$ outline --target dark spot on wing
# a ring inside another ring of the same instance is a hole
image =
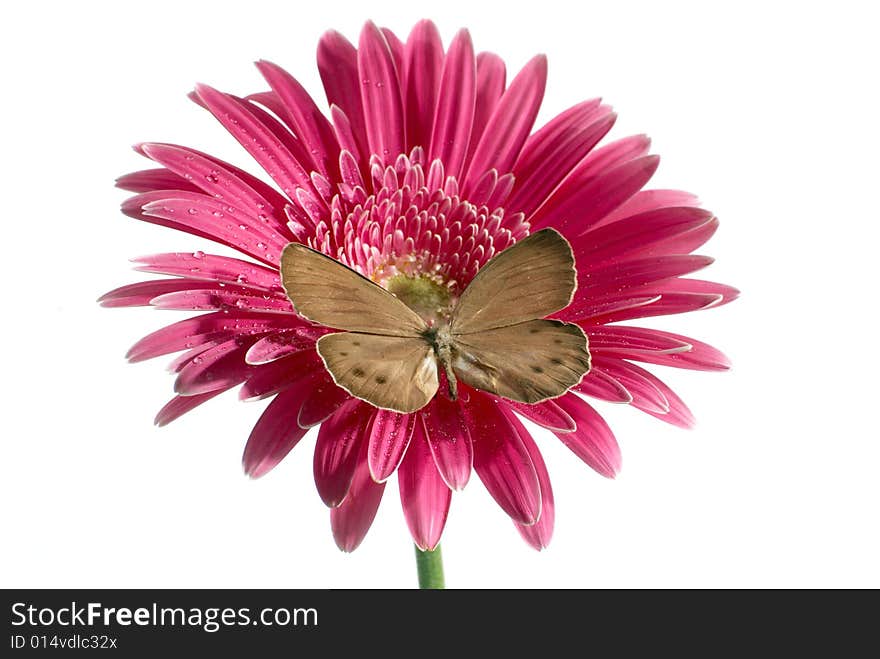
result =
[[[560,365],[563,363],[562,360],[559,359],[554,357],[550,359],[551,363],[552,363],[555,365]]]
[[[557,338],[556,338],[552,341],[554,341],[554,344],[562,344],[563,342],[561,339]]]
[[[540,374],[544,372],[543,368],[539,366],[534,365],[530,367],[532,371],[537,374]]]
[[[344,352],[340,351],[339,354],[339,355],[343,357],[347,357],[349,353],[348,352]]]
[[[539,332],[540,330],[536,328],[533,328],[529,330],[530,334],[535,334]]]
[[[357,341],[352,341],[352,345],[358,347],[362,344],[361,343]]]
[[[374,381],[378,384],[384,384],[387,382],[387,378],[383,376],[376,376]]]
[[[364,370],[359,367],[356,367],[352,369],[352,374],[356,377],[363,377],[365,374]]]

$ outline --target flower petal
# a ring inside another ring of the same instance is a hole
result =
[[[662,391],[655,386],[653,382],[642,374],[643,370],[621,359],[615,357],[597,356],[593,359],[595,371],[608,374],[625,387],[632,397],[631,404],[636,408],[662,415],[669,411],[669,403]]]
[[[661,282],[697,271],[710,265],[715,261],[712,257],[698,255],[674,255],[670,256],[655,256],[631,260],[612,261],[602,268],[578,272],[578,289],[576,295],[594,299],[612,295],[616,296],[625,291]]]
[[[357,463],[349,491],[342,503],[330,511],[331,527],[337,546],[343,551],[348,552],[354,551],[362,542],[374,520],[385,488],[385,483],[377,483],[372,479],[365,455],[361,453],[361,458]]]
[[[522,416],[542,427],[559,432],[570,432],[576,429],[576,425],[572,418],[558,405],[552,400],[547,400],[534,404],[527,404],[510,401],[505,401],[507,406]]]
[[[383,482],[389,478],[397,468],[402,460],[411,439],[415,423],[416,415],[412,414],[401,414],[389,410],[379,409],[374,418],[370,432],[368,455],[369,468],[373,478],[378,483]]]
[[[694,370],[705,370],[709,371],[722,370],[728,370],[731,365],[730,360],[719,350],[705,343],[689,337],[659,330],[652,330],[657,337],[681,341],[690,345],[691,349],[687,351],[674,353],[644,352],[625,350],[616,350],[616,354],[624,358],[661,365]]]
[[[496,108],[505,88],[506,80],[506,66],[503,60],[493,53],[484,52],[477,55],[476,60],[476,99],[470,139],[464,169],[468,167],[485,131],[485,127]]]
[[[201,190],[184,178],[173,173],[164,168],[157,169],[141,170],[124,175],[116,179],[116,187],[125,190],[138,193],[160,190],[176,189],[197,192]]]
[[[194,347],[205,341],[269,333],[276,329],[288,329],[291,325],[291,318],[296,325],[296,317],[278,314],[234,313],[214,312],[186,319],[160,329],[148,335],[136,343],[128,352],[126,356],[132,363]]]
[[[551,226],[573,237],[582,235],[606,215],[617,208],[644,186],[655,172],[659,163],[658,156],[646,156],[625,162],[615,168],[603,170],[596,174],[581,165],[561,184],[547,200],[528,220],[534,230]],[[575,253],[580,255],[580,251],[575,248]]]
[[[313,193],[310,177],[302,165],[272,131],[256,118],[253,113],[234,98],[205,85],[196,85],[196,93],[198,98],[211,113],[239,142],[276,182],[288,199],[296,199],[296,190],[302,188]]]
[[[673,353],[687,352],[692,348],[691,344],[671,337],[654,329],[628,326],[602,326],[589,329],[588,334],[590,351],[604,354],[622,350],[630,352]]]
[[[592,367],[590,371],[579,384],[572,389],[584,394],[607,402],[628,404],[634,400],[632,396],[624,386],[618,381],[605,372]]]
[[[290,388],[278,394],[267,407],[254,427],[248,439],[243,456],[243,464],[246,474],[253,478],[258,478],[266,474],[278,464],[302,438],[308,430],[296,424],[296,418],[304,391],[300,388]]]
[[[711,236],[717,225],[711,213],[702,209],[690,207],[674,207],[650,211],[623,219],[611,224],[605,224],[572,239],[572,249],[585,268],[597,269],[608,261],[615,261],[625,257],[646,256],[653,254],[685,254],[692,250],[681,249],[685,244],[670,249],[669,242],[692,231],[701,230],[699,237],[703,242]],[[686,241],[693,245],[696,241],[691,237]]]
[[[559,314],[560,318],[577,318],[576,322],[583,327],[619,322],[633,319],[685,313],[710,308],[721,302],[721,296],[712,294],[666,293],[646,298],[640,297],[651,292],[640,289],[631,293],[632,297],[616,298],[605,298],[595,311],[581,313],[579,317],[567,314]],[[637,304],[633,302],[640,300],[648,300]]]
[[[575,420],[577,427],[575,431],[567,433],[555,433],[560,440],[591,468],[601,475],[612,479],[621,469],[621,456],[619,447],[613,433],[604,420],[591,406],[574,394],[570,393],[554,400]]]
[[[583,102],[563,112],[528,138],[514,168],[517,186],[509,204],[510,209],[520,211],[529,216],[539,207],[579,161],[590,151],[613,126],[616,116],[608,106],[600,105],[599,98]]]
[[[662,208],[677,207],[696,207],[700,206],[699,199],[694,195],[685,191],[662,189],[652,189],[650,190],[641,190],[616,210],[606,216],[600,224],[614,222],[627,217]]]
[[[158,309],[173,310],[210,310],[214,309],[227,310],[233,308],[247,311],[294,314],[290,300],[278,293],[261,292],[243,287],[228,286],[224,288],[222,283],[210,286],[201,281],[196,287],[187,290],[173,291],[157,295],[149,302]]]
[[[185,396],[177,395],[161,408],[154,420],[155,425],[162,427],[177,419],[181,416],[220,394],[232,387],[228,387],[225,389],[219,389],[201,394],[190,396]]]
[[[399,80],[391,50],[382,32],[371,22],[367,22],[361,33],[357,57],[361,84],[360,89],[368,143],[372,153],[377,155],[386,166],[392,164],[399,154],[404,152],[405,125]]]
[[[446,58],[439,89],[428,155],[428,162],[439,159],[443,162],[446,174],[457,178],[460,174],[469,143],[476,97],[476,66],[471,38],[467,30],[460,30],[450,45]]]
[[[541,493],[541,516],[535,524],[525,525],[514,522],[515,526],[522,537],[534,548],[540,551],[548,546],[553,534],[555,519],[555,508],[553,494],[550,479],[542,456],[532,437],[515,416],[506,411],[507,417],[518,433],[519,438],[532,461],[537,475]]]
[[[297,80],[280,67],[266,60],[260,60],[255,64],[280,101],[284,111],[282,115],[309,155],[312,169],[319,172],[326,177],[330,176],[339,152],[339,148],[332,128],[311,97]]]
[[[119,287],[104,294],[98,300],[101,306],[111,308],[122,307],[147,306],[155,298],[164,294],[196,288],[204,283],[183,279],[164,279],[139,282]]]
[[[433,551],[439,542],[446,521],[451,499],[451,491],[439,474],[425,435],[424,424],[420,421],[415,424],[411,444],[399,468],[398,475],[400,498],[405,518],[415,544],[423,551]]]
[[[240,390],[239,397],[241,401],[252,401],[261,400],[273,395],[296,383],[306,382],[310,388],[312,376],[316,373],[320,373],[323,368],[323,364],[315,349],[309,349],[292,354],[266,364],[255,366],[249,377]]]
[[[513,520],[522,524],[534,524],[541,516],[541,491],[535,467],[514,426],[501,410],[499,404],[492,399],[475,391],[470,391],[469,402],[465,409],[474,450],[474,468],[486,488],[498,504]]]
[[[132,259],[137,265],[136,270],[146,272],[184,277],[191,279],[235,283],[271,291],[282,292],[278,271],[270,268],[234,258],[209,254],[202,252],[180,252],[150,255]]]
[[[314,349],[317,336],[309,327],[295,330],[271,334],[256,341],[247,352],[245,358],[248,363],[254,365],[266,364],[302,351]]]
[[[174,392],[183,395],[197,395],[220,389],[225,389],[245,381],[253,368],[244,361],[244,356],[251,343],[245,338],[236,337],[206,350],[196,356],[180,370],[174,385]]]
[[[345,114],[350,123],[352,133],[356,139],[359,152],[366,153],[367,141],[363,107],[361,97],[361,86],[356,48],[339,32],[332,30],[325,33],[319,41],[317,59],[319,71],[329,104],[338,106]]]
[[[658,419],[676,426],[687,429],[693,427],[695,420],[693,414],[687,406],[675,392],[661,380],[648,371],[633,364],[629,364],[630,368],[652,384],[663,396],[667,403],[669,409],[664,412],[658,411],[647,406],[633,405],[639,409]]]
[[[547,61],[545,56],[539,55],[528,62],[501,97],[495,110],[488,121],[479,143],[474,152],[467,173],[467,180],[476,182],[487,171],[494,168],[501,174],[505,174],[511,170],[533,125],[543,98],[547,73]],[[470,190],[467,184],[463,190],[466,197]]]
[[[314,456],[313,468],[316,487],[323,502],[329,507],[339,506],[347,495],[358,463],[358,458],[363,455],[362,444],[367,441],[375,409],[359,400],[351,399],[342,405],[330,418],[320,425]]]
[[[406,72],[406,124],[408,148],[429,145],[437,100],[437,94],[443,69],[444,53],[440,34],[434,23],[428,20],[421,20],[414,26],[407,40],[405,48]]]
[[[467,423],[459,403],[451,401],[441,394],[435,396],[429,404],[421,411],[420,416],[425,428],[425,434],[439,474],[452,490],[462,490],[468,482],[473,464],[473,449]]]
[[[307,428],[320,424],[336,412],[341,405],[352,398],[345,390],[336,385],[328,373],[324,372],[312,379],[311,392],[301,406],[297,420],[298,424]]]

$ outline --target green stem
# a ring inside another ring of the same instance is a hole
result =
[[[439,545],[432,551],[422,551],[417,546],[415,547],[417,568],[419,585],[419,589],[445,589],[441,550]]]

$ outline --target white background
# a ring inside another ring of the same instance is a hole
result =
[[[503,2],[162,2],[143,3],[33,2],[6,6],[0,36],[2,139],[3,356],[0,587],[411,587],[415,582],[411,545],[392,481],[372,531],[352,556],[337,551],[311,477],[313,434],[263,480],[251,481],[241,473],[240,450],[265,403],[239,403],[230,392],[162,430],[150,423],[156,410],[172,395],[163,360],[128,366],[122,355],[137,338],[186,314],[145,309],[107,310],[94,304],[98,294],[144,277],[131,271],[127,258],[158,252],[216,249],[196,238],[127,219],[117,209],[126,194],[113,188],[114,177],[149,165],[127,147],[141,140],[181,142],[256,169],[244,152],[209,115],[184,97],[198,80],[241,95],[265,88],[251,61],[266,57],[289,69],[324,104],[313,53],[321,32],[335,27],[354,40],[369,17],[405,36],[417,18],[432,17],[447,43],[459,26],[469,26],[477,48],[500,53],[512,74],[536,51],[548,54],[551,74],[539,124],[581,99],[601,95],[621,114],[612,138],[647,131],[664,160],[651,186],[693,190],[722,220],[721,230],[702,251],[719,259],[704,275],[742,288],[742,300],[721,309],[656,321],[656,325],[707,340],[730,354],[735,369],[722,374],[653,369],[679,390],[699,419],[696,429],[682,432],[626,407],[598,404],[623,445],[624,469],[615,482],[594,475],[549,433],[536,433],[552,476],[557,503],[557,529],[551,548],[539,554],[525,545],[476,479],[455,498],[443,542],[450,587],[878,587],[880,460],[877,391],[878,116],[876,18],[864,3]]]

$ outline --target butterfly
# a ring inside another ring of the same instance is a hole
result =
[[[581,380],[590,368],[588,341],[582,329],[576,325],[543,318],[569,305],[577,285],[574,258],[569,243],[555,230],[543,228],[502,251],[484,265],[461,294],[448,320],[428,323],[394,294],[330,257],[299,243],[289,243],[282,252],[280,269],[283,288],[298,313],[313,322],[342,331],[324,335],[317,341],[317,350],[334,382],[352,395],[376,407],[403,413],[413,413],[429,403],[439,389],[439,367],[446,373],[449,397],[455,401],[459,379],[472,387],[515,401],[531,404],[562,395]]]

